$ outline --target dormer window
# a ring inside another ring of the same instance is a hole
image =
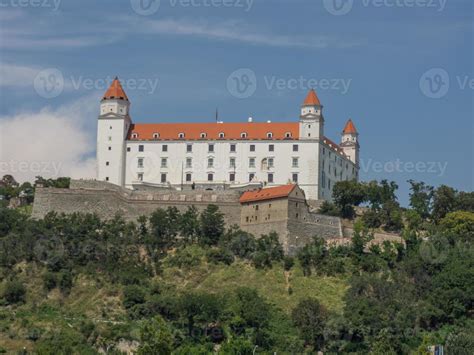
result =
[[[219,133],[219,138],[222,139],[226,138],[225,137],[225,134],[222,132]]]
[[[291,132],[286,132],[285,134],[285,138],[291,138],[292,136]]]
[[[185,134],[183,133],[179,133],[178,136],[179,139],[184,139],[185,138]]]
[[[205,139],[207,136],[207,134],[205,133],[201,133],[200,136],[201,139]]]
[[[267,134],[267,138],[270,139],[274,138],[273,137],[273,133],[269,132]]]
[[[132,133],[131,138],[133,139],[137,139],[138,137],[138,133],[134,133],[136,132]]]
[[[160,136],[159,133],[153,133],[153,139],[159,139]]]
[[[248,136],[246,132],[242,132],[244,133],[241,133],[241,137],[242,139],[246,139]]]

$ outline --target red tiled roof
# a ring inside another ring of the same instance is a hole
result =
[[[351,119],[349,119],[346,124],[343,131],[343,134],[356,134],[357,132],[356,128]]]
[[[239,201],[241,203],[261,201],[280,198],[288,197],[293,190],[297,186],[294,184],[287,185],[283,185],[281,186],[268,188],[245,192],[240,198]]]
[[[197,140],[201,139],[216,140],[238,140],[242,139],[257,140],[274,139],[278,140],[285,139],[299,139],[299,122],[282,123],[278,122],[274,123],[268,123],[246,122],[244,123],[171,123],[149,124],[132,124],[129,131],[128,139],[145,140],[155,140],[154,135],[158,134],[160,140],[175,140],[180,139],[179,134],[184,132],[184,140]],[[268,132],[272,134],[272,139],[267,136]],[[290,133],[290,138],[286,137],[287,133]],[[241,137],[244,132],[247,137]],[[205,138],[200,136],[205,133]],[[220,133],[225,135],[221,138]],[[134,138],[134,134],[139,135]]]
[[[314,106],[316,105],[321,106],[320,100],[319,99],[314,89],[311,89],[308,94],[303,104],[303,106]]]
[[[103,97],[104,100],[111,99],[122,99],[128,101],[129,101],[127,96],[118,78],[119,77],[116,77],[106,92]]]
[[[344,155],[344,150],[337,144],[328,138],[326,137],[324,137],[323,140],[323,142],[335,151],[339,153],[343,153]]]

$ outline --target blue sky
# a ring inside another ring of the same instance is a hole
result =
[[[218,106],[220,119],[227,121],[241,121],[252,115],[256,121],[293,121],[298,119],[299,107],[310,86],[315,88],[325,108],[326,136],[338,142],[345,120],[352,117],[360,133],[362,170],[361,179],[389,179],[400,183],[400,201],[406,204],[408,191],[407,179],[423,180],[432,185],[447,184],[462,190],[474,190],[473,29],[473,1],[464,0],[161,0],[158,8],[155,0],[80,0],[3,0],[0,4],[0,126],[2,173],[12,172],[22,179],[32,178],[38,171],[43,175],[66,174],[77,176],[92,174],[95,150],[95,132],[99,101],[108,81],[116,75],[128,81],[125,88],[132,103],[132,119],[137,122],[153,122],[212,121]],[[238,81],[246,91],[238,92]]]

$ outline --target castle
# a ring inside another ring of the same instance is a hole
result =
[[[299,120],[294,122],[256,122],[251,118],[242,123],[226,123],[219,121],[208,123],[133,123],[130,114],[130,102],[117,77],[102,98],[98,122],[97,145],[97,179],[130,189],[145,185],[160,188],[174,188],[182,190],[198,187],[205,190],[264,185],[269,187],[297,183],[304,191],[308,200],[331,200],[332,188],[337,181],[358,179],[359,165],[359,150],[358,133],[352,121],[346,122],[340,146],[324,136],[323,107],[315,91],[311,89],[302,105]]]
[[[101,100],[97,140],[97,180],[72,180],[69,189],[36,187],[33,218],[41,218],[51,211],[62,213],[87,212],[108,219],[119,213],[129,220],[135,220],[142,215],[148,215],[158,208],[176,207],[183,213],[191,204],[201,211],[210,204],[218,205],[228,226],[236,224],[242,229],[258,237],[276,231],[286,253],[292,255],[315,236],[323,237],[330,242],[349,238],[340,219],[316,213],[314,206],[323,200],[331,200],[334,182],[358,178],[359,162],[359,149],[358,134],[352,120],[348,121],[342,133],[342,142],[339,146],[324,136],[324,123],[323,108],[314,90],[310,90],[302,106],[299,121],[287,123],[258,123],[250,119],[244,123],[186,123],[134,124],[129,114],[130,102],[118,79],[116,78]]]

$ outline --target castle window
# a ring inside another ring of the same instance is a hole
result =
[[[205,133],[201,133],[200,136],[201,139],[205,139],[207,136],[207,134]]]
[[[255,205],[255,210],[258,211],[259,209],[259,205]]]
[[[131,138],[133,139],[137,139],[138,137],[138,133],[132,133]]]
[[[322,173],[321,184],[324,189],[326,186],[326,176],[324,170]]]
[[[298,168],[299,164],[299,158],[295,157],[293,158],[292,159],[292,167],[294,168]]]
[[[167,158],[162,158],[161,161],[161,168],[167,168]]]
[[[211,173],[209,173],[208,176],[208,181],[211,182],[214,180],[214,175]]]
[[[297,173],[293,173],[292,176],[292,180],[294,183],[298,183],[298,175]]]
[[[209,144],[208,147],[208,152],[209,152],[213,153],[214,151],[214,144]]]
[[[242,132],[241,134],[241,138],[244,139],[246,139],[248,136],[246,132]]]
[[[110,164],[107,160],[106,165],[107,166],[111,165]]]
[[[137,180],[139,181],[143,181],[143,173],[138,173],[137,176]]]
[[[131,150],[131,148],[129,147],[127,147],[127,152],[130,152]]]
[[[192,145],[190,144],[188,144],[186,148],[186,150],[188,153],[192,152]]]
[[[185,134],[183,133],[179,133],[178,136],[179,139],[184,139],[185,138]]]
[[[220,134],[219,132],[219,137],[220,139],[224,139],[225,137],[225,135],[222,131]]]
[[[274,158],[268,158],[267,163],[268,168],[273,168],[274,166]]]
[[[192,180],[192,175],[193,174],[189,173],[187,174],[186,175],[186,182],[191,182]]]
[[[167,175],[166,173],[162,173],[161,176],[161,183],[166,183],[167,181]]]
[[[108,141],[112,141],[112,137],[110,136],[108,136]]]
[[[267,177],[268,183],[273,183],[274,181],[274,175],[273,173],[269,173]],[[271,207],[271,204],[268,206]]]
[[[291,138],[292,136],[291,132],[286,132],[285,134],[285,138]]]
[[[236,152],[236,144],[231,144],[230,147],[230,152]]]
[[[269,146],[269,152],[274,152],[274,145],[272,144],[270,145]]]
[[[293,152],[298,152],[299,151],[299,147],[296,143],[294,146],[293,144]]]
[[[255,152],[256,147],[254,147],[256,146],[252,144],[251,146],[250,144],[250,150],[251,152]]]
[[[167,152],[168,150],[168,145],[163,145],[162,148],[162,152]]]
[[[248,224],[249,220],[249,216],[246,217],[246,221]]]
[[[138,158],[138,162],[137,167],[139,168],[143,168],[144,166],[144,159],[142,158]]]
[[[255,168],[256,164],[255,166],[255,158],[249,158],[249,168]]]
[[[234,182],[235,182],[235,173],[230,173],[229,176],[229,181]]]
[[[311,133],[308,133],[308,137],[311,137]]]
[[[159,139],[160,136],[159,133],[153,133],[153,139]]]
[[[270,139],[274,138],[273,137],[273,133],[269,132],[267,134],[267,138]]]
[[[192,168],[192,158],[186,158],[186,168]]]
[[[255,177],[255,174],[254,173],[250,173],[249,176],[249,182],[253,181]]]
[[[108,181],[109,181],[109,177],[106,177],[105,180]]]
[[[112,149],[111,145],[110,147],[109,145],[108,150],[111,151]]]
[[[208,158],[208,168],[213,168],[214,166],[214,159],[212,158]]]
[[[229,167],[232,168],[236,168],[236,159],[233,157],[231,157],[229,161]]]
[[[139,152],[143,152],[144,150],[144,145],[140,145],[139,144],[138,149]]]

